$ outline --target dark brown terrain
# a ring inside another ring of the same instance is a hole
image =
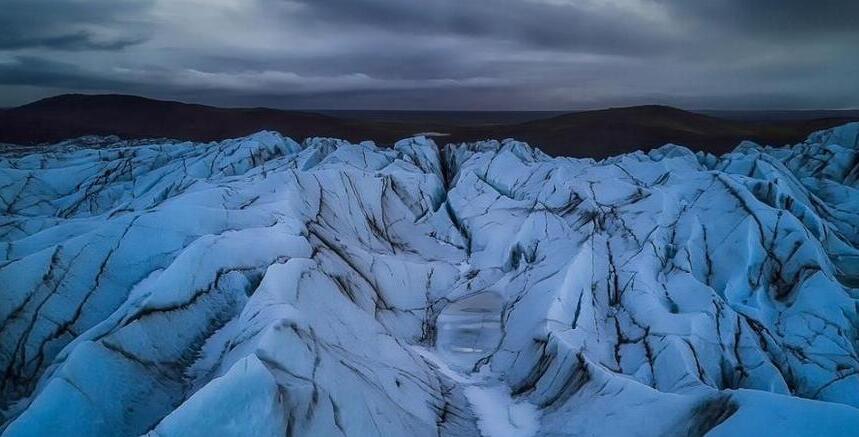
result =
[[[641,149],[650,149],[668,143],[680,144],[695,150],[703,150],[716,154],[720,154],[730,151],[742,140],[750,140],[763,144],[778,146],[800,142],[811,132],[858,120],[855,116],[791,120],[757,121],[729,120],[682,110],[672,107],[652,105],[579,112],[499,128],[497,137],[511,137],[534,144],[541,145],[542,150],[553,155],[570,155],[604,157]]]
[[[274,130],[298,140],[311,136],[327,136],[357,141],[369,139],[384,145],[419,132],[437,132],[445,134],[438,142],[456,142],[495,138],[515,138],[532,144],[553,155],[599,158],[640,149],[646,150],[669,142],[718,154],[728,151],[745,138],[773,146],[800,142],[808,133],[859,119],[855,111],[827,111],[824,118],[816,118],[816,112],[792,116],[718,117],[662,106],[642,106],[575,112],[545,117],[552,113],[538,113],[538,120],[534,116],[497,113],[480,116],[461,112],[435,112],[432,116],[412,117],[391,111],[377,111],[362,117],[362,111],[298,111],[261,108],[223,108],[121,95],[61,95],[14,108],[0,110],[0,142],[27,145],[46,143],[87,135],[115,135],[125,138],[171,138],[184,140],[205,141],[242,136],[264,129]]]

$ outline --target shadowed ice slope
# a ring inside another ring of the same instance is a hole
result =
[[[859,426],[859,313],[859,206],[858,123],[812,134],[806,142],[779,150],[746,143],[720,158],[672,146],[600,160],[553,159],[521,142],[488,142],[439,147],[423,137],[405,139],[391,149],[319,138],[301,144],[269,132],[210,144],[146,142],[67,142],[34,154],[0,156],[0,419],[3,436],[70,435],[350,435],[466,436],[471,435],[736,435],[745,433],[791,435],[852,435]],[[439,329],[459,329],[474,340],[446,339]],[[470,356],[450,359],[459,349]]]

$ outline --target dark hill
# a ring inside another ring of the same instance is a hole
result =
[[[584,150],[589,151],[589,156],[610,156],[638,149],[650,149],[668,143],[680,144],[695,150],[703,150],[718,154],[730,151],[741,141],[747,139],[766,144],[777,145],[791,144],[801,141],[812,131],[842,124],[855,119],[839,118],[761,122],[728,120],[678,109],[672,107],[650,105],[579,112],[498,128],[498,136],[516,138],[530,143],[543,145],[544,151],[553,155],[571,155]]]
[[[124,95],[89,95],[71,94],[53,97],[0,112],[0,142],[23,144],[50,142],[91,134],[104,135],[112,134],[125,138],[141,138],[164,137],[187,140],[206,141],[242,136],[266,129],[275,130],[295,138],[302,139],[309,136],[332,136],[355,141],[370,138],[378,138],[389,141],[397,137],[397,129],[387,129],[386,123],[361,123],[310,112],[280,110],[264,108],[222,108]]]
[[[439,132],[448,134],[439,141],[458,142],[494,138],[514,138],[528,142],[551,154],[599,158],[640,149],[649,149],[670,142],[718,154],[730,150],[744,138],[775,146],[798,142],[813,131],[857,120],[855,112],[827,111],[828,118],[761,119],[759,113],[754,120],[725,119],[664,106],[643,106],[576,112],[522,122],[510,121],[516,118],[527,120],[533,117],[515,116],[488,112],[470,122],[464,121],[461,111],[439,112],[417,118],[391,111],[366,111],[371,115],[362,116],[362,111],[349,111],[321,113],[260,108],[223,108],[121,95],[85,95],[73,94],[52,97],[19,107],[0,110],[0,142],[23,144],[45,143],[92,134],[137,138],[165,137],[198,141],[205,141],[242,136],[264,129],[275,130],[298,140],[311,136],[331,136],[356,141],[369,139],[385,144],[421,132]]]

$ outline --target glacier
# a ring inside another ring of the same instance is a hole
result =
[[[212,143],[85,137],[34,150],[9,147],[0,155],[0,427],[3,436],[243,436],[298,435],[395,436],[856,435],[859,419],[859,123],[814,133],[799,145],[771,147],[745,142],[721,158],[675,145],[603,159],[552,158],[525,143],[509,140],[439,146],[425,135],[404,139],[391,147],[314,137],[299,143],[271,131]]]

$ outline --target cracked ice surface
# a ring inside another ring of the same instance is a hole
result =
[[[61,143],[36,154],[0,154],[0,429],[4,436],[55,435],[446,435],[732,435],[754,433],[852,435],[859,426],[859,251],[859,125],[853,124],[813,134],[793,147],[769,148],[746,142],[720,158],[671,145],[599,161],[549,157],[523,143],[489,141],[441,148],[425,137],[408,138],[390,148],[313,138],[300,144],[271,132],[207,144],[89,138]]]

